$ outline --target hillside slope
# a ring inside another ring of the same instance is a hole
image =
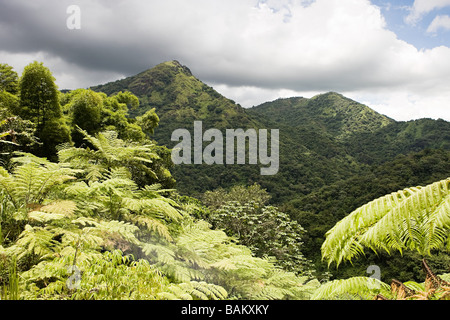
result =
[[[413,185],[425,185],[450,175],[448,164],[450,148],[450,123],[443,120],[424,119],[404,122],[399,122],[378,113],[366,106],[334,92],[321,94],[309,99],[300,97],[280,99],[247,109],[226,98],[195,77],[188,68],[175,61],[169,61],[131,77],[93,88],[108,94],[129,90],[140,98],[140,107],[131,116],[142,114],[154,107],[160,119],[160,124],[152,138],[172,149],[177,142],[169,140],[173,131],[180,128],[185,128],[192,132],[194,121],[202,121],[204,129],[215,128],[221,130],[242,128],[269,129],[279,129],[280,170],[275,176],[261,176],[259,165],[177,165],[171,170],[177,181],[177,189],[180,193],[200,197],[203,192],[221,187],[226,188],[239,184],[250,185],[257,182],[273,196],[271,202],[279,206],[306,229],[304,254],[316,264],[317,270],[326,271],[326,267],[320,263],[320,249],[325,233],[340,219],[357,207],[379,196]],[[336,276],[364,275],[366,265],[341,267]],[[392,271],[386,277],[396,273],[398,268],[388,267],[387,262],[373,259],[373,263]],[[408,261],[395,258],[395,264],[406,270]],[[405,279],[414,278],[417,274],[405,274]]]
[[[262,120],[270,118],[273,125],[286,125],[292,129],[293,134],[297,134],[297,140],[301,139],[316,151],[327,154],[333,150],[339,149],[360,164],[380,164],[394,159],[397,155],[418,152],[427,148],[450,150],[450,122],[442,120],[423,119],[408,121],[396,121],[378,113],[364,105],[333,92],[318,95],[310,99],[298,97],[277,100],[265,103],[248,110],[250,114]],[[319,142],[328,139],[333,147],[324,148]],[[314,136],[322,136],[326,139],[315,139]]]
[[[347,137],[354,134],[374,132],[380,128],[384,127],[389,124],[395,123],[395,121],[385,116],[378,113],[366,106],[334,92],[321,94],[309,99],[298,97],[284,99],[280,99],[257,106],[249,110],[252,112],[262,114],[272,119],[277,122],[284,123],[292,127],[297,128],[308,126],[313,126],[317,130],[328,133],[331,136],[339,140],[345,139]]]
[[[161,119],[155,138],[162,144],[169,144],[172,131],[176,128],[184,128],[191,129],[194,121],[203,121],[205,127],[212,127],[220,129],[229,128],[238,125],[242,127],[255,127],[259,125],[246,115],[244,108],[223,96],[213,89],[196,78],[186,66],[182,66],[178,61],[168,61],[160,64],[150,69],[131,77],[91,88],[96,91],[101,91],[110,95],[121,91],[130,91],[140,99],[140,106],[138,110],[130,112],[131,117],[141,115],[153,107]]]
[[[161,121],[152,138],[172,149],[178,142],[171,141],[171,136],[175,129],[185,128],[193,133],[194,121],[203,121],[203,132],[210,128],[216,128],[225,134],[225,129],[279,129],[280,165],[279,172],[273,176],[260,176],[260,165],[176,165],[172,170],[177,182],[177,188],[184,194],[197,196],[208,190],[242,184],[250,185],[256,182],[268,190],[274,203],[281,203],[299,198],[323,187],[356,176],[365,175],[371,166],[393,160],[396,156],[429,148],[450,149],[450,122],[428,119],[406,122],[398,122],[378,113],[366,106],[334,92],[325,93],[309,99],[297,97],[272,101],[250,109],[245,109],[196,78],[190,70],[176,61],[168,61],[134,76],[91,88],[111,95],[120,91],[129,91],[139,97],[140,107],[130,113],[130,117],[140,115],[154,107]]]
[[[317,129],[314,123],[305,124],[295,131],[289,124],[272,121],[272,117],[251,112],[225,97],[195,77],[188,68],[175,61],[169,61],[158,65],[137,75],[110,83],[93,87],[93,90],[105,92],[110,95],[120,91],[129,91],[138,96],[140,103],[139,109],[132,112],[131,116],[141,115],[151,108],[155,108],[160,120],[160,124],[153,137],[159,143],[173,149],[177,142],[171,142],[171,135],[174,130],[184,128],[192,132],[194,121],[202,121],[204,131],[210,128],[215,128],[224,132],[225,129],[280,129],[280,170],[276,176],[261,176],[259,165],[177,165],[173,170],[173,175],[177,180],[177,187],[183,193],[194,195],[219,187],[228,187],[238,184],[251,184],[258,182],[271,193],[275,202],[281,202],[296,196],[308,193],[317,188],[359,172],[361,167],[346,154],[345,150],[336,146],[330,136]],[[309,134],[311,138],[305,139]]]

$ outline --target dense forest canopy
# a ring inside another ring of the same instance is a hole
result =
[[[0,293],[1,299],[196,299],[291,299],[449,299],[450,263],[449,248],[450,206],[449,186],[450,168],[450,124],[443,120],[424,119],[406,122],[397,122],[337,93],[331,92],[311,98],[279,99],[247,110],[198,80],[189,69],[174,60],[131,77],[88,89],[58,90],[52,72],[39,61],[28,64],[20,77],[9,65],[0,64]],[[201,120],[206,128],[280,129],[280,172],[274,176],[261,176],[258,165],[174,165],[171,158],[170,133],[179,128],[191,129],[195,120]],[[381,271],[377,278],[371,277],[369,271],[374,265]]]

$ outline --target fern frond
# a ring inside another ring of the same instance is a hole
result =
[[[316,290],[311,299],[314,300],[331,300],[338,299],[341,297],[348,297],[352,296],[367,300],[372,299],[379,293],[382,293],[383,295],[390,296],[390,286],[383,282],[373,278],[363,277],[353,277],[345,280],[335,280],[324,284]],[[380,288],[374,290],[374,283]]]
[[[74,213],[77,208],[77,204],[73,201],[67,200],[59,200],[54,202],[53,202],[40,208],[40,211],[48,213],[59,214],[60,214],[64,215],[68,217],[73,217]]]
[[[127,223],[123,221],[117,221],[111,220],[113,221],[100,221],[97,226],[93,227],[86,227],[85,229],[91,232],[95,233],[96,231],[109,233],[112,234],[118,234],[124,239],[131,243],[136,244],[140,244],[140,242],[137,238],[135,234],[139,230],[137,226]]]
[[[74,224],[79,224],[84,227],[84,226],[88,225],[93,226],[99,226],[100,224],[100,222],[99,222],[95,219],[87,217],[80,217],[74,220],[72,220],[73,225]]]
[[[39,222],[49,222],[54,220],[58,220],[66,218],[67,217],[63,214],[58,214],[45,212],[39,211],[33,211],[28,213],[28,218],[31,220]]]
[[[363,248],[369,248],[377,252],[381,250],[388,252],[394,250],[401,251],[405,249],[415,250],[422,254],[429,254],[431,250],[440,248],[448,242],[448,231],[450,227],[450,196],[449,187],[450,179],[446,179],[424,187],[408,188],[377,199],[357,209],[339,222],[326,234],[326,239],[322,246],[322,257],[330,264],[334,261],[338,265],[345,260],[350,260],[363,253]]]
[[[148,164],[152,164],[154,160],[159,158],[155,151],[155,146],[150,144],[148,145],[143,145],[136,143],[124,141],[118,138],[118,134],[113,131],[108,131],[100,133],[95,137],[91,136],[84,130],[78,128],[78,131],[84,135],[84,137],[94,148],[91,150],[79,148],[68,148],[60,150],[58,154],[61,162],[69,162],[76,168],[84,169],[87,174],[86,178],[90,181],[99,181],[106,177],[114,169],[126,170],[130,171],[133,168],[152,177],[156,179],[156,174],[149,168]],[[95,167],[91,166],[95,163]]]
[[[77,206],[75,202],[71,201],[57,201],[42,207],[37,211],[32,211],[28,213],[29,219],[34,220],[40,222],[48,222],[54,220],[58,220],[73,217],[75,211]]]
[[[175,262],[175,252],[167,246],[147,243],[142,245],[142,249],[145,254],[153,261],[156,262],[160,262],[168,265],[176,263]]]
[[[133,223],[138,226],[144,227],[148,230],[154,232],[155,232],[161,237],[167,241],[170,242],[174,241],[171,235],[167,226],[158,220],[154,219],[150,217],[139,215],[134,215],[130,214],[125,217],[127,220]]]
[[[179,221],[183,218],[183,214],[175,208],[177,204],[172,200],[167,198],[161,197],[151,199],[142,199],[141,202],[142,210],[143,214],[154,215],[158,216],[161,218],[166,218],[175,221]]]
[[[37,227],[33,227],[29,225],[26,225],[24,230],[19,237],[19,238],[13,246],[7,248],[6,250],[9,255],[16,255],[18,260],[29,254],[33,254],[37,256],[42,259],[43,258],[53,255],[57,248],[59,243],[53,239],[55,234],[47,228]]]
[[[176,284],[172,284],[166,289],[167,291],[160,294],[159,295],[160,298],[166,300],[223,300],[227,298],[228,294],[226,290],[222,287],[217,285],[205,282],[189,281],[191,282],[187,282]]]
[[[158,294],[158,298],[161,300],[193,300],[193,297],[180,285],[174,284],[170,284],[165,290],[165,291]]]
[[[50,192],[56,187],[70,180],[74,180],[77,171],[66,167],[62,164],[56,164],[29,154],[21,153],[17,153],[18,157],[11,159],[15,166],[12,175],[6,176],[0,176],[0,186],[8,195],[16,208],[30,204],[37,203],[41,203],[47,195]]]

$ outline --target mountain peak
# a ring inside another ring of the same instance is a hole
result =
[[[275,121],[296,127],[311,126],[315,126],[316,130],[320,130],[329,134],[337,138],[344,138],[350,135],[365,132],[373,132],[395,121],[385,116],[378,113],[364,104],[359,103],[336,92],[329,92],[317,95],[309,99],[296,97],[276,100],[253,108],[254,112],[265,114]]]
[[[155,68],[162,68],[166,67],[171,68],[174,70],[172,71],[183,73],[188,76],[193,76],[193,75],[190,69],[186,66],[182,65],[179,61],[175,60],[171,60],[173,61],[167,61],[160,64],[151,69],[147,70],[147,71],[151,70]]]
[[[91,88],[96,91],[101,91],[109,95],[122,91],[128,91],[139,97],[140,107],[136,110],[130,111],[130,116],[137,116],[143,114],[150,109],[155,108],[160,120],[160,125],[155,136],[162,135],[170,138],[170,133],[164,131],[170,122],[185,126],[193,124],[195,120],[201,120],[206,125],[218,128],[232,127],[232,123],[244,123],[253,126],[253,120],[247,117],[244,109],[232,100],[223,96],[211,87],[196,78],[188,68],[176,60],[161,63],[152,68],[131,77]]]
[[[189,68],[183,65],[178,60],[172,60],[161,63],[151,68],[132,76],[119,80],[101,85],[91,87],[92,90],[101,91],[109,95],[113,94],[117,92],[127,90],[139,97],[149,95],[155,90],[163,91],[178,78],[190,79],[188,81],[201,82],[195,78]]]

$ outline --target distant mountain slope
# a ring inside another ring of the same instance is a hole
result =
[[[251,112],[263,114],[275,121],[284,123],[292,127],[297,128],[308,126],[327,133],[334,138],[341,140],[353,134],[373,132],[396,121],[378,113],[366,106],[334,92],[318,95],[310,99],[296,97],[285,99],[279,99],[275,101],[262,104],[251,109]]]
[[[367,133],[355,134],[349,137],[345,142],[348,152],[358,161],[362,163],[373,164],[379,164],[392,159],[397,155],[401,154],[405,155],[411,152],[418,152],[425,149],[437,149],[450,150],[450,122],[441,119],[437,120],[429,119],[420,119],[416,120],[403,122],[395,122],[381,128],[372,133]]]
[[[406,155],[411,152],[418,152],[426,148],[450,150],[450,122],[442,120],[423,119],[403,122],[396,121],[378,113],[366,106],[333,92],[329,92],[309,99],[299,97],[284,99],[280,99],[254,107],[248,111],[250,115],[264,119],[270,118],[272,124],[286,125],[292,128],[294,133],[307,144],[305,137],[313,133],[328,138],[333,147],[342,151],[359,163],[364,164],[379,164],[393,159],[400,154]],[[310,147],[319,152],[323,150],[323,146],[312,141]]]
[[[233,101],[224,97],[213,89],[196,78],[188,68],[175,61],[169,61],[134,76],[92,88],[93,90],[105,92],[110,95],[120,91],[130,91],[139,97],[141,105],[139,109],[130,115],[134,116],[139,115],[154,107],[160,119],[160,125],[156,130],[153,139],[173,149],[176,143],[170,140],[172,132],[179,128],[185,128],[192,132],[194,120],[201,120],[205,130],[209,128],[226,129],[280,129],[280,170],[277,175],[264,177],[260,175],[260,166],[250,165],[178,165],[172,170],[177,182],[178,189],[182,192],[194,195],[219,187],[229,187],[236,184],[251,184],[257,182],[270,191],[276,201],[282,201],[300,194],[307,194],[314,189],[331,181],[336,181],[358,171],[359,167],[355,162],[348,158],[343,150],[335,147],[333,141],[312,126],[310,131],[305,125],[304,129],[314,135],[311,139],[298,139],[298,131],[293,134],[291,126],[271,122],[269,117],[252,114]],[[335,170],[326,170],[332,166]]]
[[[186,127],[192,134],[194,121],[198,120],[202,121],[204,130],[215,127],[223,132],[227,129],[280,129],[280,170],[276,176],[261,176],[259,165],[177,165],[172,169],[179,192],[194,195],[219,187],[230,187],[236,184],[252,184],[257,181],[272,194],[273,202],[280,203],[301,197],[327,185],[356,176],[365,174],[371,164],[378,164],[393,159],[398,155],[430,148],[450,148],[450,136],[449,123],[444,121],[424,120],[405,123],[397,122],[376,112],[368,107],[334,92],[319,95],[310,99],[302,98],[279,99],[250,109],[245,109],[231,100],[223,96],[194,76],[190,70],[176,61],[168,61],[134,76],[91,88],[109,94],[121,91],[130,91],[139,97],[140,103],[139,109],[131,112],[131,116],[136,116],[144,113],[154,107],[161,121],[152,138],[172,149],[178,143],[170,141],[173,130]]]
[[[140,115],[154,107],[161,121],[155,137],[161,144],[171,144],[170,139],[172,131],[176,128],[183,128],[192,129],[194,120],[200,120],[204,122],[205,127],[224,128],[232,128],[237,125],[244,127],[259,127],[245,112],[244,108],[223,96],[213,89],[196,78],[186,66],[182,66],[178,61],[169,61],[158,65],[137,75],[103,85],[92,87],[93,90],[111,94],[121,91],[130,91],[139,98],[141,105],[137,111],[131,112],[132,116]]]

